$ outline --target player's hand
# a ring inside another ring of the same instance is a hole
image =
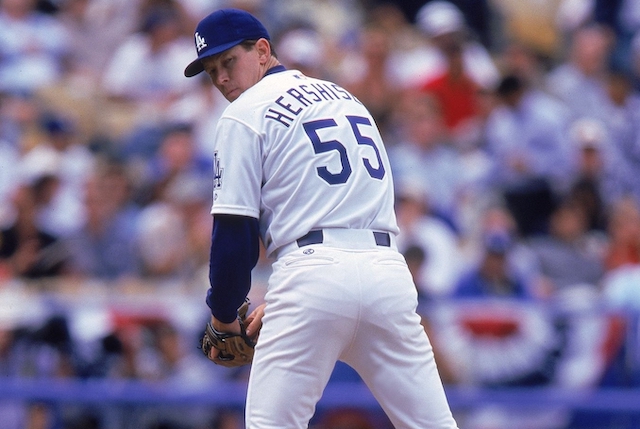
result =
[[[219,365],[227,367],[236,367],[250,364],[253,359],[255,343],[246,332],[246,328],[249,323],[247,320],[247,314],[250,303],[249,299],[245,298],[243,304],[238,308],[236,321],[228,323],[224,323],[217,319],[212,315],[211,320],[207,325],[200,342],[200,347],[207,358]],[[253,315],[252,320],[262,319],[261,311]]]
[[[258,337],[260,330],[262,327],[262,318],[264,315],[264,309],[266,305],[265,302],[254,309],[249,315],[246,320],[246,334],[255,342],[257,342]]]
[[[230,323],[224,323],[220,321],[213,316],[211,316],[211,323],[215,329],[221,332],[227,333],[240,334],[241,330],[240,325],[238,320],[234,320],[234,322]],[[212,346],[208,356],[209,359],[215,362],[220,352],[221,351],[216,348]]]

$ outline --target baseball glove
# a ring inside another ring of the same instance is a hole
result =
[[[255,343],[246,334],[245,322],[250,300],[246,298],[244,303],[238,310],[238,320],[240,324],[241,332],[240,334],[222,332],[216,330],[209,321],[201,341],[201,349],[206,356],[216,364],[227,367],[236,367],[246,365],[251,363],[253,358]],[[210,353],[213,347],[219,351],[217,356],[213,358],[210,357]]]

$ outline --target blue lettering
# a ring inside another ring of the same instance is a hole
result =
[[[345,90],[336,84],[332,84],[333,88],[338,92],[344,96],[342,98],[346,100],[351,100],[352,98],[352,96]]]
[[[326,100],[333,100],[333,96],[332,98],[328,90],[319,85],[314,84],[310,85],[315,88],[322,97]]]
[[[290,95],[295,99],[299,101],[302,105],[306,107],[312,104],[312,102],[308,100],[305,96],[296,89],[295,88],[291,88],[286,92]]]
[[[307,89],[307,85],[300,85],[300,87],[303,91],[309,95],[314,96],[313,100],[311,101],[318,102],[323,100],[318,96],[318,94],[313,91]]]
[[[273,116],[268,114],[265,114],[265,118],[275,120],[288,127],[290,126],[290,122],[293,122],[294,119],[282,113],[270,108],[268,111],[269,112],[273,113]],[[285,121],[290,121],[288,122]]]
[[[289,112],[297,116],[302,110],[302,107],[297,110],[293,110],[291,106],[291,104],[283,104],[282,100],[285,98],[281,96],[274,102],[284,108]]]

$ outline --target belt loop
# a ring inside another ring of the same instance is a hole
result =
[[[308,233],[302,237],[297,240],[298,247],[302,247],[313,244],[318,244],[323,243],[324,238],[322,230],[313,230]]]
[[[389,233],[377,232],[374,231],[373,233],[375,241],[378,246],[390,247],[391,243],[390,237]]]

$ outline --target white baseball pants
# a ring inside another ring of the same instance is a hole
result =
[[[337,360],[344,361],[358,372],[397,429],[456,429],[457,425],[449,408],[438,372],[430,342],[416,313],[417,292],[403,257],[394,247],[377,246],[370,231],[356,230],[324,230],[324,243],[300,247],[294,243],[279,251],[265,297],[267,305],[250,375],[246,407],[247,429],[306,429]]]

